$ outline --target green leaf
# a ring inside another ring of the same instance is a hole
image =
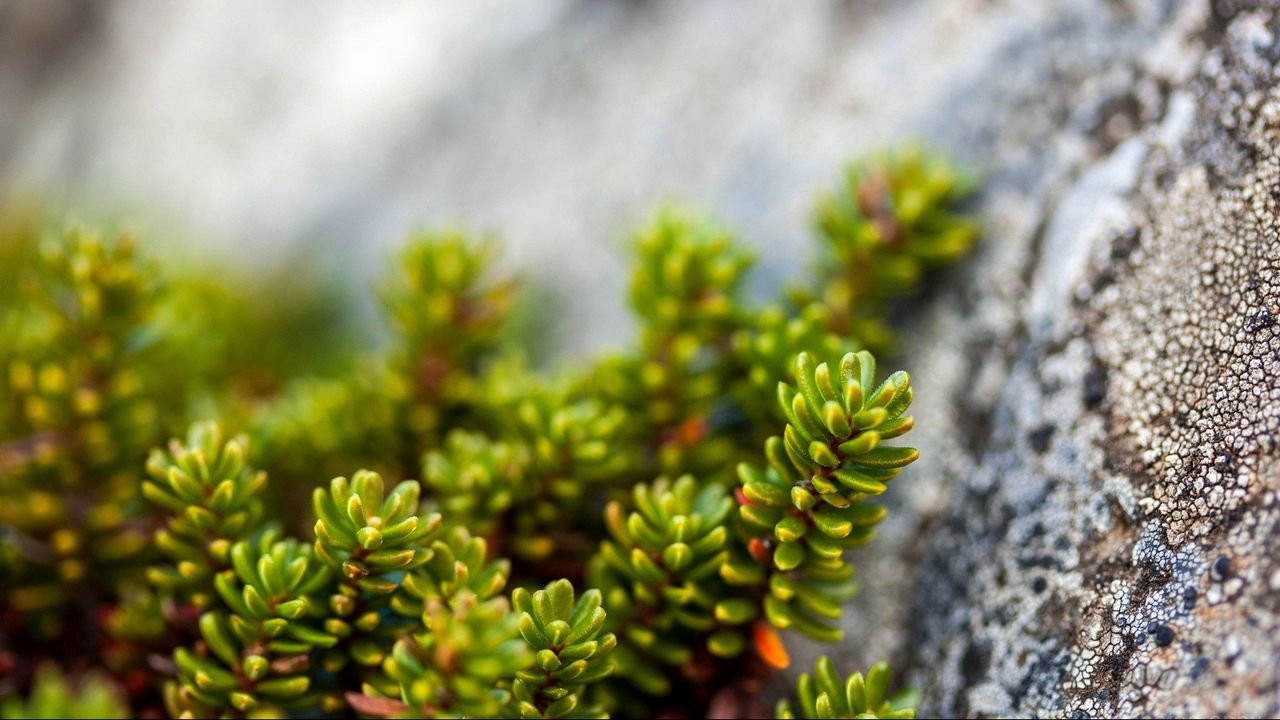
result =
[[[303,676],[267,680],[257,684],[256,689],[262,694],[269,697],[288,698],[296,697],[306,692],[310,685],[310,678]]]
[[[866,677],[866,688],[867,706],[874,709],[879,708],[885,698],[891,675],[888,664],[883,660],[872,665]]]
[[[745,648],[746,644],[745,638],[740,633],[730,630],[723,630],[710,635],[707,640],[707,648],[714,655],[721,658],[733,658],[741,655]]]
[[[859,455],[857,459],[858,463],[874,467],[902,467],[915,461],[920,456],[915,448],[901,447],[879,447],[873,450]]]
[[[715,607],[715,617],[719,622],[731,625],[740,625],[750,621],[756,617],[759,611],[755,602],[744,598],[733,598],[719,601]]]
[[[773,559],[774,563],[779,570],[786,571],[792,570],[799,566],[804,559],[805,555],[803,547],[798,543],[780,543],[774,552]]]

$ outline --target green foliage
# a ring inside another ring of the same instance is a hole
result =
[[[441,531],[442,520],[440,514],[418,515],[420,487],[416,481],[399,482],[386,496],[380,474],[361,470],[349,481],[344,477],[333,478],[327,489],[318,487],[313,493],[315,554],[332,570],[338,582],[327,590],[329,614],[324,629],[342,640],[341,653],[326,653],[325,666],[336,672],[351,661],[364,668],[378,667],[399,635],[413,624],[389,613],[398,601],[397,591],[417,576],[410,574],[436,557],[433,543]]]
[[[193,649],[179,647],[174,655],[180,686],[169,693],[170,710],[176,714],[187,713],[202,717],[236,711],[278,714],[280,708],[308,705],[310,653],[316,648],[335,645],[337,638],[314,627],[316,603],[312,596],[326,584],[327,574],[318,569],[309,547],[292,540],[278,541],[274,532],[267,531],[254,541],[235,543],[230,552],[234,570],[225,570],[215,578],[216,590],[228,609],[203,612],[198,622],[202,642]]]
[[[675,350],[672,346],[678,344],[714,345],[714,341],[723,338],[737,326],[737,316],[741,311],[739,295],[745,272],[753,262],[752,257],[734,244],[731,236],[714,225],[672,211],[662,214],[635,238],[637,260],[629,292],[630,304],[644,324],[644,346],[652,351]]]
[[[623,485],[629,469],[628,457],[610,450],[624,443],[628,423],[622,408],[593,396],[580,397],[564,382],[550,382],[529,372],[517,358],[507,358],[491,367],[482,379],[488,400],[482,424],[489,432],[455,430],[446,437],[443,447],[425,454],[422,473],[433,497],[427,502],[444,513],[448,522],[464,526],[490,539],[501,554],[544,567],[584,563],[592,545],[589,536],[599,531],[599,517],[593,505],[600,495]]]
[[[313,487],[315,476],[330,477],[349,472],[354,467],[365,467],[396,477],[405,473],[401,463],[406,452],[400,423],[401,407],[409,402],[410,392],[407,380],[378,361],[366,359],[358,363],[351,379],[304,377],[288,383],[271,403],[249,410],[246,423],[255,441],[253,460],[267,468],[278,483],[291,487]]]
[[[22,278],[20,300],[0,309],[0,367],[0,525],[5,529],[0,578],[7,589],[5,604],[33,618],[24,630],[39,638],[50,638],[65,629],[62,614],[74,586],[109,587],[135,570],[149,538],[131,522],[141,508],[136,489],[143,456],[160,437],[159,405],[147,391],[157,369],[151,363],[155,343],[149,326],[157,294],[153,268],[135,259],[133,243],[127,237],[111,245],[86,232],[70,231],[58,242],[44,245],[35,264]]]
[[[575,602],[573,586],[569,581],[562,579],[548,584],[546,588],[532,593],[520,588],[513,591],[512,602],[519,615],[518,627],[521,635],[534,654],[534,667],[517,672],[512,685],[512,700],[504,710],[504,716],[524,718],[592,718],[607,717],[601,709],[583,704],[582,694],[586,686],[609,675],[614,667],[606,660],[616,645],[616,637],[611,633],[602,634],[607,616],[599,590],[591,589]]]
[[[636,268],[630,286],[631,305],[642,324],[638,352],[600,364],[591,386],[627,412],[628,441],[638,448],[646,465],[638,478],[692,472],[701,476],[722,472],[732,455],[732,438],[711,431],[730,365],[729,358],[732,334],[751,321],[740,296],[745,273],[752,263],[751,256],[733,244],[731,237],[712,223],[671,212],[660,214],[653,224],[639,233],[634,242]]]
[[[735,389],[738,401],[755,425],[772,429],[775,422],[785,417],[779,414],[773,391],[779,381],[794,382],[795,359],[800,352],[814,353],[819,357],[837,357],[850,346],[850,342],[828,329],[828,308],[818,303],[811,303],[792,315],[779,305],[769,306],[757,314],[753,327],[740,329],[733,337],[733,359],[746,382],[740,382]]]
[[[891,676],[889,665],[882,661],[873,665],[865,677],[858,671],[843,680],[827,657],[822,655],[817,662],[814,675],[803,673],[796,682],[796,698],[799,709],[798,717],[789,700],[783,699],[778,704],[775,716],[783,720],[793,720],[797,717],[821,719],[834,718],[915,718],[919,697],[913,690],[904,690],[890,696],[888,692]]]
[[[112,244],[75,230],[39,245],[27,220],[0,217],[0,257],[23,267],[0,267],[0,665],[15,663],[0,695],[28,694],[32,701],[3,700],[7,712],[32,714],[52,708],[54,680],[30,680],[47,657],[72,669],[101,664],[135,716],[605,717],[606,713],[696,715],[753,692],[789,660],[780,630],[795,629],[824,642],[839,640],[841,607],[855,589],[848,550],[871,540],[886,511],[872,502],[918,453],[889,443],[912,428],[910,377],[899,371],[878,384],[872,350],[890,347],[884,314],[931,267],[956,259],[973,240],[976,225],[955,209],[969,190],[960,174],[932,156],[903,154],[856,165],[845,188],[819,205],[824,257],[815,283],[758,308],[743,297],[752,257],[715,223],[668,211],[635,235],[629,299],[640,329],[631,348],[554,375],[526,365],[512,329],[517,285],[493,273],[494,248],[449,232],[414,236],[382,290],[386,344],[333,348],[316,330],[338,317],[323,291],[286,292],[278,306],[256,309],[264,295],[215,276],[161,275],[123,240]],[[826,660],[797,686],[800,716],[908,716],[902,699],[885,700],[886,667],[838,683]],[[83,692],[103,714],[117,711],[90,680]],[[185,431],[187,439],[153,450],[165,436]]]
[[[396,611],[417,614],[421,622],[414,631],[398,640],[382,666],[393,684],[381,687],[366,685],[366,692],[374,697],[398,695],[403,707],[398,712],[407,717],[495,717],[507,701],[507,694],[500,688],[529,663],[528,649],[517,635],[517,617],[512,613],[508,599],[499,594],[507,582],[509,564],[504,560],[488,561],[485,541],[470,536],[464,528],[455,528],[431,545],[432,558],[420,571],[406,575],[404,601]]]
[[[903,416],[913,397],[908,374],[900,370],[875,386],[875,360],[869,352],[847,353],[833,372],[827,363],[816,364],[810,354],[801,352],[796,361],[797,388],[779,382],[778,401],[789,421],[782,438],[774,436],[766,443],[767,468],[741,464],[740,516],[753,537],[749,547],[755,564],[741,563],[731,571],[734,584],[769,583],[763,607],[767,619],[778,628],[793,627],[821,641],[840,641],[842,632],[830,621],[840,618],[842,602],[853,593],[853,568],[845,559],[845,550],[872,540],[874,526],[886,516],[885,508],[864,502],[867,497],[884,493],[886,484],[919,456],[913,448],[885,446],[880,443],[911,430],[913,418]]]
[[[516,286],[511,280],[491,278],[490,266],[496,251],[491,244],[474,246],[457,233],[419,234],[409,240],[392,275],[381,290],[384,312],[392,331],[392,346],[386,352],[365,354],[353,360],[354,370],[342,379],[304,377],[287,384],[278,401],[258,407],[248,412],[251,435],[260,440],[255,458],[288,488],[313,485],[312,473],[335,475],[359,466],[376,470],[396,481],[417,476],[423,451],[438,447],[449,430],[475,426],[486,395],[481,376],[501,347]]]
[[[166,273],[164,302],[157,306],[154,321],[156,335],[165,338],[158,361],[172,368],[181,368],[181,374],[166,373],[167,392],[185,397],[194,414],[216,411],[221,404],[254,402],[277,393],[288,379],[301,373],[341,371],[350,360],[343,348],[357,341],[341,293],[312,256],[304,263],[292,263],[282,269],[258,270],[253,277],[241,277],[230,268],[209,267],[207,262]]]
[[[397,273],[384,289],[383,296],[386,307],[403,343],[401,360],[412,365],[417,372],[421,393],[450,392],[450,373],[468,370],[478,360],[496,349],[498,337],[513,298],[511,281],[490,281],[489,273],[496,251],[492,244],[473,245],[457,232],[437,235],[421,235],[411,239],[401,254]]]
[[[514,284],[508,280],[492,280],[489,273],[495,250],[491,244],[473,245],[458,233],[419,236],[411,241],[400,256],[399,271],[382,291],[385,305],[397,334],[397,347],[390,360],[394,372],[407,379],[409,398],[398,406],[398,417],[403,431],[419,443],[435,444],[446,429],[465,420],[480,391],[476,378],[483,363],[498,350],[500,336],[514,296]]]
[[[729,556],[727,519],[734,504],[723,487],[713,484],[700,488],[691,476],[684,476],[673,483],[665,479],[633,488],[633,511],[627,512],[619,502],[609,503],[604,512],[611,539],[603,542],[589,569],[589,582],[603,592],[610,617],[610,627],[622,637],[616,657],[619,674],[649,694],[660,695],[670,690],[670,681],[660,665],[681,666],[691,662],[699,645],[704,645],[718,656],[734,656],[743,650],[744,642],[740,634],[729,628],[717,630],[722,594],[718,572]],[[737,625],[751,617],[729,617]]]
[[[178,595],[200,608],[210,606],[216,573],[231,566],[233,544],[248,537],[258,528],[263,508],[258,496],[266,483],[266,473],[251,471],[245,463],[247,439],[242,436],[223,443],[217,424],[199,423],[192,427],[186,445],[171,440],[168,453],[154,449],[146,464],[150,479],[141,484],[141,495],[167,512],[167,526],[155,533],[155,544],[172,564],[148,568],[147,580],[157,587]]]
[[[967,252],[978,236],[978,224],[960,211],[963,202],[973,193],[976,181],[943,158],[912,147],[897,152],[883,153],[848,167],[843,188],[819,199],[815,222],[826,243],[820,271],[823,287],[820,296],[831,309],[831,324],[840,335],[851,335],[874,349],[884,349],[893,338],[881,316],[885,300],[914,291],[927,269],[956,261]]]
[[[386,594],[395,590],[397,583],[390,575],[417,568],[432,558],[422,542],[439,527],[441,520],[437,514],[424,519],[416,515],[421,487],[414,481],[403,481],[385,496],[382,476],[370,471],[359,471],[349,483],[345,477],[334,478],[327,491],[318,487],[313,496],[313,507],[318,518],[315,525],[315,551],[326,563],[340,570],[348,585],[363,592]]]
[[[505,546],[511,554],[540,561],[554,554],[582,562],[589,544],[583,536],[584,520],[588,528],[599,526],[589,520],[595,513],[587,510],[594,491],[616,483],[628,467],[627,458],[610,450],[618,445],[627,424],[623,408],[590,398],[573,401],[558,393],[532,393],[512,408],[513,434],[526,449],[523,475],[526,493],[516,498],[517,511],[508,524],[514,529]]]
[[[37,671],[30,695],[25,701],[16,697],[0,700],[0,718],[7,720],[34,720],[40,718],[91,719],[111,720],[131,717],[119,692],[106,677],[97,673],[87,674],[75,683],[70,683],[56,666],[47,664],[40,667]]]
[[[424,459],[423,468],[424,483],[434,497],[428,500],[453,524],[468,528],[482,536],[493,536],[515,506],[523,509],[531,494],[524,477],[529,460],[525,445],[496,441],[483,434],[456,429],[447,436],[442,449],[429,452]]]

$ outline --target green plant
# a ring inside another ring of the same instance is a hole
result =
[[[125,239],[111,243],[77,230],[37,242],[26,219],[0,222],[0,257],[17,258],[22,295],[0,291],[0,691],[6,714],[51,713],[56,682],[35,668],[49,658],[70,669],[99,713],[115,712],[102,683],[78,672],[97,663],[130,713],[190,717],[340,716],[569,718],[758,710],[755,696],[789,659],[781,632],[792,628],[827,643],[841,638],[843,602],[854,592],[850,549],[871,540],[886,511],[873,501],[918,453],[890,442],[911,430],[912,383],[905,371],[878,378],[872,352],[889,347],[883,315],[927,267],[955,259],[972,241],[975,225],[955,208],[968,190],[953,169],[931,156],[907,154],[858,166],[845,189],[819,206],[825,254],[816,282],[758,308],[742,292],[752,260],[719,225],[691,215],[665,212],[636,235],[630,299],[640,330],[631,348],[555,374],[529,367],[518,339],[517,285],[492,273],[493,247],[449,233],[413,237],[382,293],[388,342],[295,365],[267,336],[305,334],[316,293],[260,316],[233,282],[163,275]],[[887,665],[841,681],[825,659],[798,683],[795,711],[804,717],[910,716],[911,696],[886,697]],[[156,450],[165,435],[186,434]]]
[[[518,626],[520,634],[534,654],[534,666],[516,673],[511,689],[511,697],[504,714],[510,717],[531,718],[606,717],[601,709],[585,704],[582,694],[585,688],[610,674],[614,667],[607,659],[617,643],[613,633],[602,633],[607,616],[599,590],[591,589],[575,602],[572,584],[562,579],[532,593],[519,588],[513,592],[512,602],[519,615]]]
[[[890,671],[888,663],[880,662],[873,665],[865,677],[859,671],[842,680],[829,659],[824,656],[817,661],[814,675],[802,674],[797,681],[796,698],[799,708],[799,718],[915,718],[919,697],[909,689],[889,696]],[[798,716],[789,700],[783,699],[779,703],[774,716],[786,720],[792,720]]]
[[[37,671],[29,697],[25,701],[21,698],[11,697],[0,701],[0,718],[7,720],[33,720],[38,718],[97,719],[108,720],[129,718],[128,710],[119,692],[108,679],[97,673],[90,673],[81,678],[78,685],[71,684],[59,669],[52,665],[42,665]]]
[[[893,337],[882,316],[886,301],[916,290],[926,270],[952,262],[966,254],[978,235],[977,221],[961,212],[964,201],[974,192],[975,178],[943,159],[914,146],[891,152],[883,152],[848,166],[843,188],[819,198],[815,222],[824,240],[824,253],[818,269],[822,288],[816,295],[828,306],[828,324],[840,335],[851,335],[874,350],[886,349]]]
[[[167,526],[154,534],[155,544],[170,562],[151,566],[146,576],[150,583],[199,608],[207,607],[212,603],[217,573],[232,567],[232,550],[236,542],[247,538],[258,529],[263,511],[259,495],[267,480],[265,473],[252,471],[245,464],[247,440],[242,436],[223,443],[219,429],[215,424],[201,423],[192,427],[186,445],[171,440],[168,453],[154,449],[146,465],[150,479],[141,484],[141,494],[165,512]]]
[[[826,362],[816,365],[808,353],[800,353],[795,364],[799,390],[780,382],[777,400],[789,420],[782,437],[772,437],[766,444],[768,467],[763,470],[748,464],[741,465],[740,514],[752,537],[748,545],[754,563],[729,566],[733,584],[768,584],[763,610],[771,623],[780,628],[794,627],[808,635],[827,642],[838,642],[843,634],[831,621],[840,618],[842,602],[853,593],[853,568],[845,559],[845,550],[872,540],[874,526],[886,516],[885,508],[864,502],[867,497],[884,493],[887,483],[918,457],[916,449],[881,445],[881,441],[901,436],[913,427],[913,418],[903,415],[913,399],[909,376],[900,370],[876,386],[874,358],[869,352],[847,353],[835,371]]]
[[[15,642],[76,641],[85,630],[73,605],[95,602],[94,594],[136,574],[148,543],[147,533],[136,522],[142,507],[138,493],[141,459],[160,438],[160,404],[153,391],[162,373],[154,363],[156,343],[150,332],[157,294],[154,268],[137,260],[133,241],[127,237],[111,246],[88,232],[70,231],[57,242],[43,246],[30,272],[21,277],[22,297],[2,309],[0,355],[0,425],[4,435],[0,445],[0,526],[4,539],[0,577],[7,591],[0,603],[25,617]]]
[[[605,359],[588,381],[598,392],[626,411],[628,442],[641,453],[632,481],[644,480],[658,474],[720,474],[719,480],[729,480],[725,469],[732,457],[730,433],[717,432],[718,400],[731,372],[729,364],[732,333],[752,323],[752,313],[741,299],[743,280],[753,258],[734,244],[731,237],[715,223],[671,211],[660,214],[651,225],[639,231],[633,242],[635,265],[628,299],[641,325],[637,349],[632,353]]]

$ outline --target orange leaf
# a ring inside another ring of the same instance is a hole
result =
[[[757,621],[753,627],[753,637],[755,646],[758,653],[765,662],[776,669],[786,669],[790,663],[790,658],[780,636],[774,628],[765,621]]]

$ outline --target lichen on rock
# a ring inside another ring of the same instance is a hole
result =
[[[1122,59],[1139,68],[1135,86],[1153,82],[1167,93],[1110,147],[1099,145],[1056,189],[1031,243],[1027,305],[1003,340],[1009,362],[990,410],[989,431],[982,438],[941,438],[951,447],[968,451],[968,462],[951,462],[939,469],[950,490],[916,576],[915,630],[909,632],[915,678],[925,686],[925,712],[995,716],[1269,716],[1279,711],[1280,603],[1276,441],[1280,428],[1280,220],[1280,94],[1276,88],[1276,7],[1183,7],[1164,21],[1151,49]]]

